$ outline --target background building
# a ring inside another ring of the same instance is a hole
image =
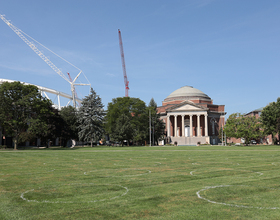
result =
[[[262,144],[269,144],[269,145],[273,144],[273,140],[272,135],[268,135],[261,138],[255,140],[253,141],[256,141],[251,143]],[[262,107],[245,114],[245,116],[253,116],[257,118],[257,119],[260,118],[263,107]],[[227,143],[233,143],[242,144],[246,141],[244,139],[240,138],[227,138]]]
[[[166,125],[167,142],[180,145],[193,145],[209,143],[212,144],[218,144],[220,141],[218,137],[220,127],[224,125],[225,119],[224,105],[215,105],[210,97],[201,91],[190,86],[184,86],[170,94],[162,103],[162,106],[158,107],[158,112]]]

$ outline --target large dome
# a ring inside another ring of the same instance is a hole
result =
[[[211,98],[207,95],[201,91],[197,89],[192,87],[193,86],[184,86],[180,88],[171,93],[164,101],[166,102],[178,100],[198,100],[211,101]]]

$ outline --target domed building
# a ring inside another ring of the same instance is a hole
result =
[[[217,105],[213,104],[213,100],[206,94],[199,90],[190,86],[184,86],[172,92],[162,103],[162,106],[158,107],[158,112],[166,125],[167,142],[180,145],[193,145],[209,143],[212,144],[217,144],[220,142],[218,135],[220,128],[224,123],[225,119],[224,105]]]

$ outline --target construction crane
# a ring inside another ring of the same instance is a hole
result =
[[[126,69],[124,55],[123,45],[121,36],[121,32],[120,29],[118,29],[119,37],[120,53],[121,53],[122,65],[124,78],[125,90],[125,97],[128,97],[129,83],[129,81],[127,79]]]
[[[71,93],[73,88],[74,92],[75,96],[75,98],[78,98],[77,91],[76,93],[76,89],[73,85],[73,87],[71,85]],[[70,82],[73,82],[72,77],[71,79],[70,73],[67,72]],[[81,103],[79,102],[78,101],[78,105],[81,106]]]
[[[7,20],[4,16],[0,14],[0,18],[20,37],[39,57],[44,61],[59,75],[71,85],[72,98],[73,106],[74,107],[76,108],[76,103],[75,86],[77,85],[86,86],[90,86],[90,84],[79,83],[75,83],[78,78],[82,72],[82,70],[81,70],[69,62],[40,43],[31,37],[15,26]],[[68,79],[61,71],[61,70],[54,65],[50,60],[50,59],[45,56],[33,43],[28,40],[25,36],[29,37],[31,39],[39,44],[43,47],[51,52],[66,62],[80,71],[73,81],[69,80]]]

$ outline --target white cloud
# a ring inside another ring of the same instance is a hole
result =
[[[115,77],[117,75],[110,73],[106,73],[106,76]]]
[[[23,72],[39,75],[53,75],[56,73],[51,70],[39,69],[37,69],[24,67],[20,65],[15,65],[14,63],[6,64],[1,64],[0,62],[0,68],[7,69],[19,72]]]

